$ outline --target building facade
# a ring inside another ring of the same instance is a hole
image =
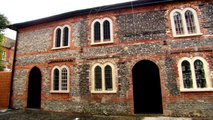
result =
[[[13,40],[9,38],[5,37],[5,40],[2,47],[2,54],[1,52],[2,56],[2,59],[0,61],[4,66],[5,69],[3,70],[7,71],[11,71],[12,69],[13,60],[14,52],[15,40]]]
[[[160,114],[172,116],[212,116],[213,110],[213,48],[213,2],[210,0],[194,0],[182,1],[160,0],[137,1],[76,11],[41,19],[13,25],[9,27],[18,31],[13,82],[12,107],[24,109],[27,108],[38,108],[45,111],[67,112],[71,113],[86,114],[125,115],[148,114]]]

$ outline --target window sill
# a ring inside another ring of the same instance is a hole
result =
[[[115,42],[111,41],[106,41],[108,42],[103,42],[91,43],[91,45],[96,45],[107,44],[111,44]]]
[[[63,47],[55,47],[51,49],[53,50],[62,49],[69,48],[69,46],[65,46]]]
[[[172,35],[176,38],[180,38],[178,37],[182,38],[180,37],[185,37],[198,36],[203,35],[203,33],[198,33],[196,34],[191,34],[179,35]]]
[[[52,91],[51,89],[50,93],[69,93],[69,91]]]
[[[180,89],[180,92],[204,92],[213,91],[213,88],[199,88],[195,89]]]
[[[116,90],[112,90],[114,91],[91,91],[91,93],[104,93],[108,94],[112,93],[116,93]]]

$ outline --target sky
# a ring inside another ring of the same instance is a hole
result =
[[[18,23],[20,23],[50,16],[68,12],[78,10],[95,7],[125,2],[130,1],[134,1],[132,0],[0,0],[0,5],[1,3],[0,10],[0,14],[4,14],[7,17],[11,24]],[[9,37],[10,38],[15,39],[16,34],[17,33],[6,28],[5,32],[5,36]]]

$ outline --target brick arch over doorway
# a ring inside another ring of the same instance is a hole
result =
[[[133,87],[134,105],[134,113],[137,114],[161,114],[163,113],[162,104],[162,98],[161,89],[160,78],[159,69],[157,65],[153,62],[148,60],[142,60],[135,64],[132,70],[133,82]]]

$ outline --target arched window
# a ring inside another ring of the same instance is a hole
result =
[[[190,64],[187,60],[184,60],[181,65],[182,67],[182,74],[184,86],[184,88],[192,88],[193,87],[192,84],[192,78]]]
[[[53,76],[54,76],[53,79],[54,77],[53,84],[53,90],[59,90],[59,71],[56,67],[56,69],[54,69],[54,73]]]
[[[99,22],[95,22],[94,27],[94,42],[100,42],[101,38],[101,32],[100,29],[101,31],[100,27],[100,23]]]
[[[59,27],[56,31],[55,43],[55,47],[60,47],[61,45],[61,29]]]
[[[60,26],[55,29],[54,35],[55,37],[54,36],[53,49],[55,49],[64,48],[69,47],[69,30],[70,32],[69,27],[68,25],[63,26],[65,27],[60,27]]]
[[[205,88],[206,86],[206,82],[205,73],[203,65],[203,62],[200,60],[196,60],[194,63],[195,74],[196,78],[197,87],[200,88]]]
[[[95,69],[95,90],[102,90],[102,74],[101,67],[100,66],[96,66]]]
[[[52,77],[51,92],[54,93],[65,93],[69,92],[69,87],[68,89],[69,83],[69,71],[67,66],[65,66],[59,67],[57,66],[53,68],[52,71]]]
[[[195,25],[194,16],[192,12],[193,11],[187,10],[185,13],[185,17],[187,28],[188,33],[191,34],[196,33],[196,29]]]
[[[69,32],[69,28],[67,27],[66,26],[63,30],[63,46],[68,46],[68,42]]]
[[[195,10],[191,8],[185,8],[183,9],[174,9],[170,14],[171,23],[172,27],[173,36],[176,37],[193,36],[198,35],[202,35],[202,33],[200,33],[200,28],[198,20],[197,14]]]
[[[104,41],[110,41],[110,22],[107,20],[105,20],[103,24],[104,32]]]
[[[183,57],[185,58],[181,58],[181,60],[179,62],[178,66],[180,79],[180,83],[181,91],[208,91],[210,88],[212,91],[212,85],[210,80],[208,64],[204,59],[200,57],[189,58]]]
[[[104,64],[96,64],[92,66],[92,91],[90,92],[95,93],[116,93],[116,87],[115,83],[116,85],[115,78],[116,73],[115,70],[114,65],[110,63],[106,63]]]
[[[112,88],[112,70],[111,66],[107,65],[105,68],[105,89],[107,90],[111,90]]]
[[[92,45],[101,44],[106,44],[113,43],[113,35],[112,20],[108,18],[103,18],[105,19],[97,19],[92,22],[91,29],[92,33],[91,31],[91,43]]]

